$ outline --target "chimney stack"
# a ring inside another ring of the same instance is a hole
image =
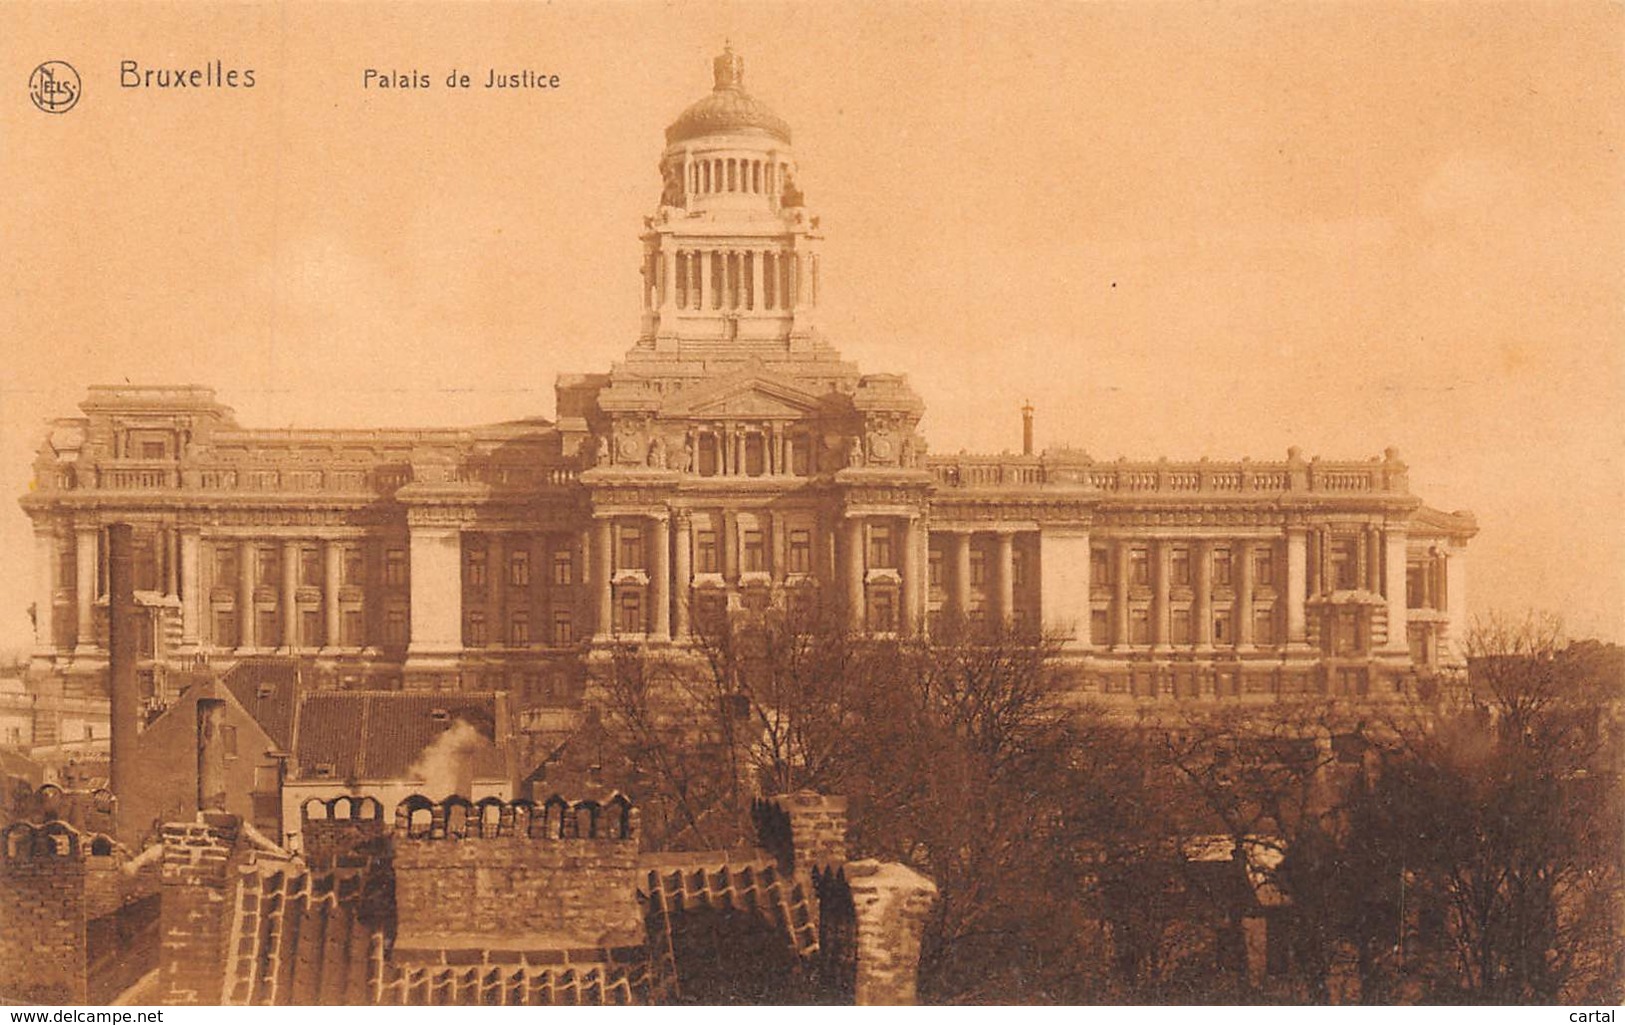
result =
[[[1023,428],[1023,455],[1030,456],[1034,454],[1034,444],[1033,421],[1034,408],[1029,401],[1022,406]]]
[[[199,698],[196,703],[197,793],[197,811],[202,812],[224,812],[226,808],[226,792],[225,749],[222,729],[225,723],[226,701],[216,698]]]
[[[138,648],[139,613],[134,600],[133,529],[130,524],[113,524],[107,527],[109,604],[108,637],[111,744],[110,790],[122,801],[140,784],[135,777],[135,747],[140,726],[140,700],[136,672]]]

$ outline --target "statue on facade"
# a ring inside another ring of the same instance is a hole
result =
[[[849,438],[847,446],[847,458],[849,467],[860,467],[864,465],[863,438],[859,435],[854,434]]]
[[[598,466],[609,466],[611,458],[610,442],[607,435],[598,435],[596,442],[595,458],[593,465]]]
[[[647,464],[651,469],[667,469],[667,451],[664,439],[659,433],[655,433],[648,447],[647,458]]]

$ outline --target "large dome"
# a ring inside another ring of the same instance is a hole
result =
[[[742,84],[743,60],[726,47],[724,53],[714,60],[715,87],[712,93],[688,107],[665,131],[667,143],[672,144],[704,136],[757,131],[766,133],[788,144],[792,141],[789,125],[765,106],[745,92]]]

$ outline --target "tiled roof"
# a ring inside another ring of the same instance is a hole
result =
[[[402,780],[427,748],[458,721],[469,723],[488,743],[475,752],[474,773],[477,778],[503,778],[508,775],[503,750],[496,745],[497,696],[490,693],[424,693],[405,691],[326,691],[305,694],[300,703],[293,745],[297,775],[304,779],[328,776],[339,779]],[[318,773],[318,766],[332,767]]]
[[[286,750],[291,744],[299,678],[297,665],[292,659],[256,660],[241,661],[224,675],[222,682],[279,748]]]

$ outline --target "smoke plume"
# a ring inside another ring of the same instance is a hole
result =
[[[442,800],[450,795],[470,796],[477,755],[491,743],[475,726],[462,719],[458,719],[425,748],[408,771],[408,777],[423,782],[422,793],[434,800]]]

